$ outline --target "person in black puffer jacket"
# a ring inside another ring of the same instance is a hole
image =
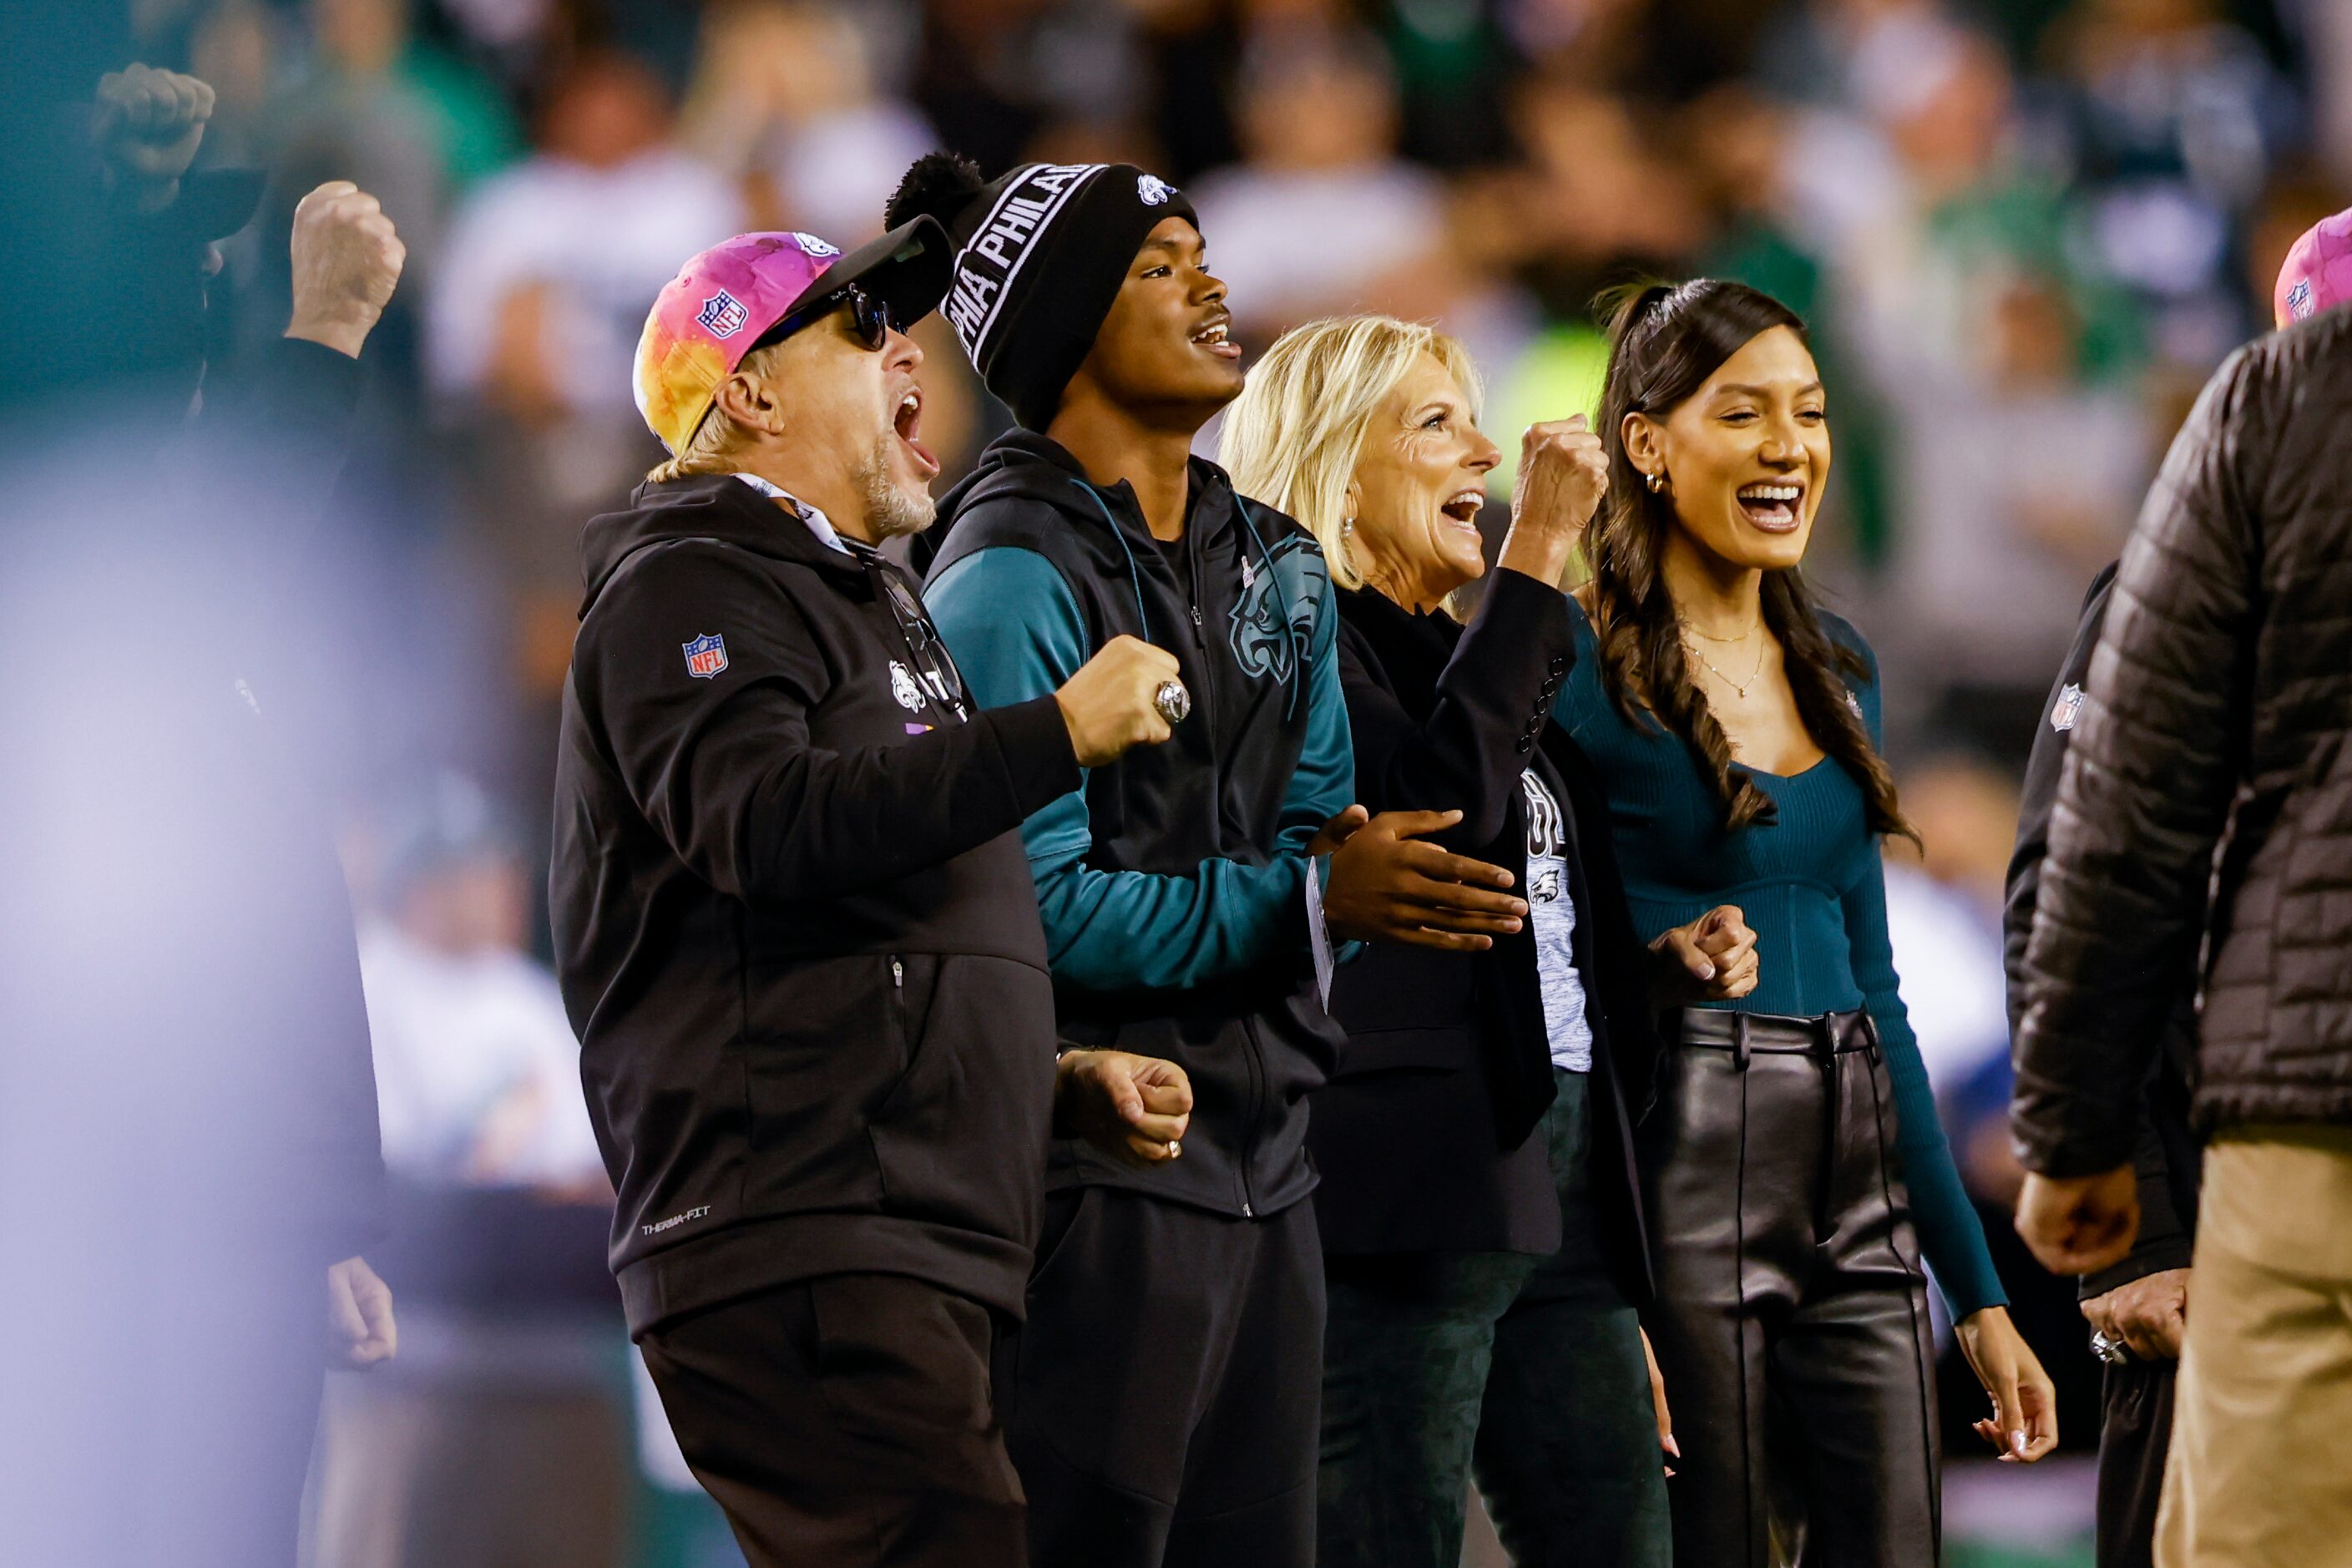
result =
[[[2028,1174],[2017,1225],[2046,1266],[2078,1274],[2109,1267],[2131,1247],[2138,1216],[2134,1164],[2143,1096],[2183,979],[2202,967],[2193,1116],[2208,1139],[2187,1339],[2157,1555],[2168,1563],[2297,1563],[2339,1560],[2352,1514],[2338,1454],[2352,1411],[2352,310],[2337,307],[2237,352],[2212,378],[2166,460],[2123,559],[2058,789],[2029,947],[2012,1123]],[[2315,274],[2285,299],[2310,306]]]

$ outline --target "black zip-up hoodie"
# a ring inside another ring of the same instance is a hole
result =
[[[1196,1100],[1181,1159],[1137,1170],[1072,1142],[1055,1142],[1048,1186],[1119,1185],[1243,1216],[1270,1215],[1307,1195],[1315,1180],[1304,1147],[1307,1094],[1324,1081],[1340,1037],[1316,994],[1309,943],[1307,844],[1328,818],[1353,802],[1352,760],[1336,655],[1338,622],[1323,558],[1312,537],[1285,515],[1237,498],[1222,468],[1194,458],[1183,537],[1167,545],[1150,536],[1129,485],[1095,488],[1068,452],[1045,435],[1017,430],[997,440],[942,505],[951,527],[930,574],[929,599],[945,637],[981,701],[1012,703],[1051,690],[1113,636],[1132,633],[1176,653],[1194,706],[1165,745],[1136,748],[1028,817],[1023,831],[1044,917],[1064,1043],[1124,1049],[1181,1063]]]
[[[1079,777],[1066,728],[1050,696],[990,712],[972,711],[906,578],[875,551],[832,549],[793,514],[731,475],[642,486],[629,510],[593,519],[583,539],[588,591],[564,701],[557,778],[551,900],[559,969],[594,1124],[619,1197],[611,1258],[636,1334],[687,1310],[798,1279],[854,1270],[910,1274],[1018,1315],[1038,1223],[1053,1080],[1053,1016],[1044,941],[1015,827],[1025,814],[1075,786]]]

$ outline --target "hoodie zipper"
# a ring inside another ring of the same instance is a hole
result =
[[[1267,1073],[1264,1049],[1255,1018],[1239,1019],[1244,1045],[1244,1055],[1250,1082],[1237,1172],[1242,1218],[1256,1218],[1253,1173],[1265,1113]],[[1193,692],[1193,718],[1207,725],[1214,735],[1213,677],[1201,601],[1200,530],[1188,518],[1183,542],[1186,564],[1187,615],[1192,627],[1202,689]],[[1221,822],[1223,787],[1223,760],[1212,746],[1212,809]],[[1168,558],[1142,521],[1139,505],[1136,519],[1163,563]]]
[[[1241,1194],[1241,1215],[1244,1219],[1255,1218],[1253,1175],[1265,1111],[1266,1071],[1264,1050],[1254,1018],[1240,1019],[1245,1048],[1244,1054],[1250,1081],[1238,1173]],[[1201,594],[1200,529],[1188,521],[1184,544],[1189,580],[1189,606],[1203,686],[1214,687],[1203,618],[1200,606]],[[1223,781],[1222,763],[1212,747],[1213,809],[1221,822]],[[1214,730],[1211,691],[1205,690],[1196,695],[1197,714]]]
[[[1200,718],[1214,731],[1213,678],[1211,670],[1203,616],[1201,609],[1201,566],[1199,552],[1199,530],[1188,521],[1184,541],[1188,576],[1188,612],[1192,626],[1203,690],[1193,694]],[[1222,803],[1223,780],[1221,768],[1215,773],[1216,802]]]

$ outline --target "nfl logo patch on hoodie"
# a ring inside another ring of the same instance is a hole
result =
[[[698,679],[713,679],[728,668],[728,658],[722,636],[705,633],[682,645],[689,675]]]

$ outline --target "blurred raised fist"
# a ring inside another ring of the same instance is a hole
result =
[[[92,134],[103,156],[120,177],[142,187],[140,205],[151,210],[168,204],[176,194],[176,183],[191,165],[215,103],[214,89],[194,77],[134,64],[122,71],[106,74],[99,83]]]
[[[316,342],[355,358],[395,289],[404,262],[405,248],[376,199],[348,181],[330,181],[310,191],[296,207],[291,232],[292,314],[285,336]]]

